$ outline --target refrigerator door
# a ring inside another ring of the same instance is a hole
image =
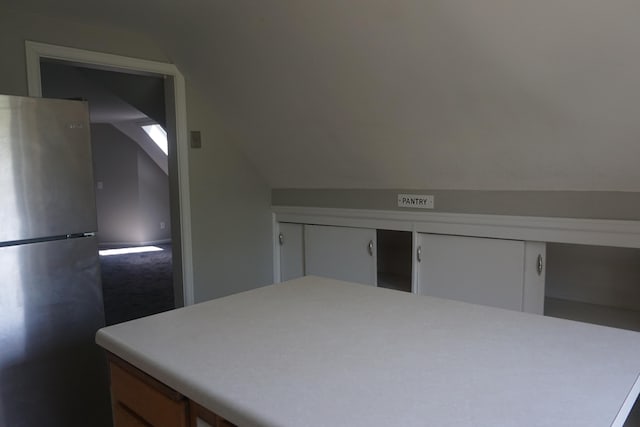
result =
[[[107,368],[105,356],[94,341],[96,331],[104,325],[104,318],[96,241],[94,237],[79,238],[0,247],[0,270],[2,274],[0,281],[0,426],[24,427],[49,426],[59,427],[88,426],[109,426],[111,422]]]
[[[90,138],[87,106],[85,102],[21,97],[0,95],[0,225],[0,243],[5,242],[96,231],[97,227]]]

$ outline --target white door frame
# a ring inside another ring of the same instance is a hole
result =
[[[79,49],[27,41],[25,42],[28,89],[29,96],[36,97],[42,97],[40,62],[42,58],[55,59],[74,63],[81,66],[88,65],[113,71],[147,73],[174,77],[174,91],[176,118],[177,156],[182,255],[183,287],[184,305],[190,305],[194,303],[193,273],[191,227],[188,163],[188,136],[186,116],[186,93],[184,77],[174,64],[153,61]]]

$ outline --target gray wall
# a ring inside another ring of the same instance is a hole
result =
[[[189,161],[195,294],[196,302],[263,285],[272,282],[271,216],[269,204],[270,198],[269,187],[253,166],[235,146],[236,142],[225,135],[222,122],[209,110],[205,97],[200,96],[200,87],[194,87],[187,76],[187,112],[188,128],[203,131],[203,148],[196,152],[191,151]],[[118,29],[3,10],[0,16],[0,93],[27,96],[27,86],[24,41],[29,40],[159,61],[168,61],[162,49],[146,36]]]
[[[206,98],[197,88],[189,87],[187,93],[190,105],[188,121],[189,128],[202,131],[202,148],[193,151],[190,158],[193,238],[195,247],[194,262],[202,270],[206,267],[205,274],[200,276],[210,286],[197,286],[196,291],[196,300],[201,301],[273,282],[271,213],[270,206],[270,189],[253,168],[248,166],[246,158],[230,141],[215,113],[211,110]]]
[[[82,68],[78,71],[91,81],[101,85],[106,89],[143,113],[161,125],[166,128],[164,89],[164,79],[160,77],[120,73],[108,71]]]
[[[630,0],[586,1],[418,0],[324,1],[308,2],[278,1],[248,2],[237,1],[135,2],[12,0],[21,7],[40,7],[60,17],[74,16],[131,29],[143,28],[161,47],[166,57],[180,66],[224,124],[273,188],[331,188],[554,191],[640,191],[640,156],[638,108],[640,104],[639,3]]]
[[[100,243],[109,243],[136,244],[140,242],[139,223],[138,176],[138,149],[135,143],[118,131],[113,126],[106,124],[92,124],[91,129],[93,158],[94,162],[94,181],[102,183],[103,189],[96,188],[96,203],[98,214],[98,238]]]
[[[273,188],[330,188],[558,191],[640,191],[640,156],[638,108],[640,104],[639,3],[626,0],[598,1],[477,1],[373,0],[368,2],[328,0],[313,2],[270,1],[260,2],[192,2],[179,6],[166,1],[153,12],[166,18],[161,25],[150,25],[169,46],[170,58],[179,58],[191,75],[203,82],[202,89],[234,128],[239,140]],[[180,29],[188,21],[189,31]]]
[[[169,186],[168,177],[152,159],[141,149],[137,146],[137,163],[138,179],[137,183],[139,204],[139,214],[140,222],[139,226],[141,242],[151,242],[171,239],[171,226]]]
[[[96,187],[96,201],[98,213],[98,240],[103,245],[131,244],[136,245],[171,240],[168,177],[162,171],[136,143],[109,124],[92,124],[91,129],[94,166],[94,180],[101,183],[102,188]],[[162,221],[166,224],[164,230],[159,226]]]

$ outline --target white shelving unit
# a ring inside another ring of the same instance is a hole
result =
[[[547,275],[545,295],[545,315],[613,327],[640,331],[640,249],[567,244],[549,244],[547,252]]]
[[[377,245],[368,259],[376,259],[372,274],[367,266],[367,283],[398,290],[418,292],[421,272],[416,261],[416,252],[420,235],[430,234],[525,241],[529,246],[535,246],[536,251],[525,251],[525,258],[542,253],[536,245],[547,245],[547,255],[543,257],[544,271],[541,281],[546,282],[538,293],[538,286],[525,286],[523,301],[534,301],[535,308],[544,306],[545,315],[635,330],[639,330],[640,306],[640,221],[598,220],[442,213],[436,212],[389,211],[275,206],[274,210],[274,271],[279,272],[273,279],[280,282],[281,252],[277,242],[277,231],[280,223],[310,224],[317,226],[366,229],[373,233],[369,238]],[[410,277],[406,267],[389,269],[379,262],[395,252],[405,253],[410,247],[412,252],[405,258],[412,263]],[[328,258],[336,258],[335,264],[341,266],[345,258],[330,251],[320,258],[324,264]],[[534,277],[530,267],[538,263],[525,261],[525,274]],[[523,302],[523,311],[543,313],[534,309]],[[403,240],[401,245],[384,242],[388,238]],[[293,259],[307,258],[310,254],[304,253]],[[313,274],[313,269],[305,268],[304,274]],[[282,252],[283,260],[293,257]],[[361,253],[362,244],[358,243],[357,252]],[[412,235],[413,243],[404,237]],[[297,273],[302,268],[297,260]]]
[[[585,303],[575,301],[546,297],[545,302],[544,315],[554,317],[617,328],[632,330],[640,332],[640,311],[632,310],[609,306]]]

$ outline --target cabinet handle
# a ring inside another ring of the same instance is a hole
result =
[[[418,246],[417,251],[417,261],[420,262],[421,262],[421,250],[422,252],[421,246]]]
[[[368,252],[370,256],[373,256],[374,244],[373,240],[370,240],[368,244]]]
[[[279,233],[278,240],[279,238],[279,244],[282,246],[284,243],[284,237],[282,233]]]
[[[537,258],[537,267],[536,267],[538,275],[541,275],[543,271],[544,264],[543,263],[543,258],[541,254],[539,254]]]

